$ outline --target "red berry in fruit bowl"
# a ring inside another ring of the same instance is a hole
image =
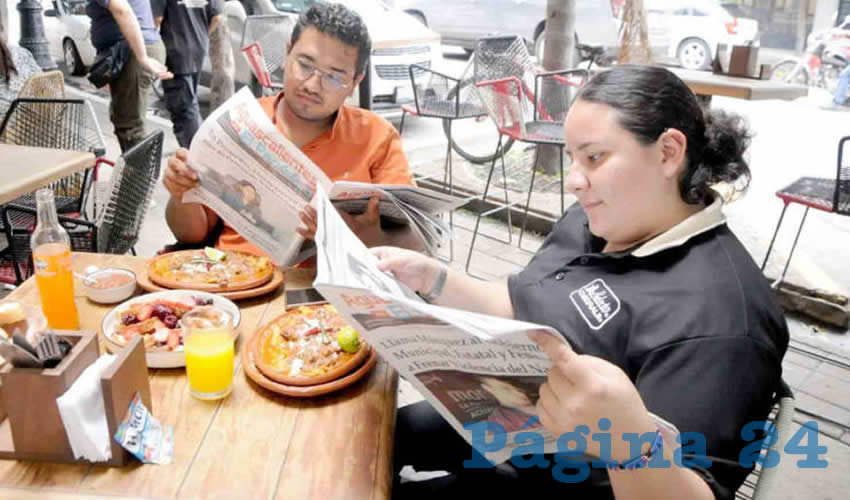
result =
[[[173,314],[169,314],[162,318],[163,322],[167,328],[172,329],[176,328],[178,324],[178,318]]]
[[[131,313],[123,313],[121,316],[121,321],[123,325],[130,325],[138,322],[138,321],[135,314]]]

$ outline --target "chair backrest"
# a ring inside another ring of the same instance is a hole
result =
[[[152,193],[159,176],[164,135],[163,131],[159,130],[151,134],[127,151],[116,163],[110,182],[109,199],[101,212],[97,216],[97,251],[101,253],[122,254],[127,253],[136,243],[147,211]]]
[[[474,50],[473,78],[481,102],[500,130],[518,138],[526,135],[525,123],[533,118],[533,91],[535,84],[535,67],[525,42],[521,37],[514,35],[508,36],[486,37],[478,40]]]
[[[58,99],[20,98],[14,100],[0,126],[0,143],[59,149],[77,150],[93,152],[97,156],[102,156],[105,152],[105,143],[101,129],[90,102],[79,99]],[[56,181],[50,185],[56,196],[76,198],[75,206],[69,211],[82,212],[85,206],[86,198],[91,182],[91,168]]]
[[[254,43],[258,44],[262,51],[265,68],[271,78],[272,87],[283,85],[283,71],[282,67],[286,57],[286,43],[290,38],[295,23],[291,16],[280,14],[265,14],[263,15],[249,15],[245,20],[240,47],[246,47]]]
[[[775,427],[777,432],[777,440],[767,449],[781,450],[790,437],[793,417],[795,409],[795,401],[792,391],[783,380],[780,389],[776,395],[774,409],[769,420]],[[757,471],[758,477],[753,487],[752,500],[767,500],[777,497],[776,491],[780,478],[779,467],[766,468],[760,467]]]
[[[54,70],[45,72],[34,74],[27,80],[19,92],[17,98],[50,98],[63,99],[65,96],[64,77],[62,71],[58,70]]]
[[[843,152],[845,143],[850,140],[850,136],[840,138],[838,149],[838,154],[836,180],[833,204],[833,208],[834,212],[843,215],[850,215],[850,165],[843,165]]]

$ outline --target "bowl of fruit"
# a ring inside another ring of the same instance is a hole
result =
[[[169,290],[139,296],[126,301],[114,308],[104,317],[101,327],[109,352],[116,352],[125,346],[134,336],[142,336],[146,352],[147,363],[150,368],[168,368],[185,366],[185,356],[183,346],[183,332],[179,321],[185,313],[199,306],[213,305],[230,313],[233,319],[235,336],[239,333],[240,311],[234,303],[226,298],[207,292],[188,290]]]

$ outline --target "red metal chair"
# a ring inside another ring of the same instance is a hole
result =
[[[481,100],[499,131],[497,151],[505,137],[537,146],[542,144],[559,146],[560,156],[560,174],[561,214],[564,210],[563,171],[564,166],[563,155],[564,142],[563,123],[572,101],[589,77],[588,70],[578,69],[538,73],[529,65],[530,57],[524,44],[518,36],[512,41],[502,37],[491,39],[482,39],[479,44],[488,43],[497,50],[489,50],[485,47],[476,48],[476,54],[480,52],[486,56],[480,58],[483,63],[488,60],[497,65],[513,67],[514,71],[510,76],[489,80],[476,80],[476,86]],[[516,204],[508,201],[505,181],[505,202],[490,210],[479,213],[474,230],[466,265],[468,272],[475,243],[479,232],[481,217],[503,210],[507,210],[508,228],[507,244],[511,242],[511,207]],[[538,162],[540,154],[536,154],[524,210],[524,217],[518,244],[520,248],[526,225]],[[481,201],[486,201],[496,163],[494,157]],[[503,177],[505,177],[505,166],[502,158]],[[477,74],[487,74],[486,67]]]
[[[784,279],[786,274],[809,210],[811,208],[841,215],[850,216],[850,166],[843,166],[843,151],[845,143],[850,140],[850,135],[840,139],[838,147],[836,175],[835,179],[804,177],[800,178],[790,185],[780,190],[776,194],[783,202],[783,208],[777,225],[761,267],[764,271],[788,206],[792,203],[797,203],[806,207],[789,254],[781,275],[772,286],[777,287]]]

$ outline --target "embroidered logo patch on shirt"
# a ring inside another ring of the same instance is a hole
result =
[[[582,287],[570,293],[570,298],[577,309],[590,328],[597,331],[620,311],[620,300],[602,279],[596,279]]]

